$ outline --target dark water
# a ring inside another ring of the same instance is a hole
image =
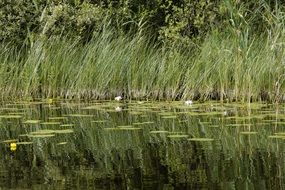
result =
[[[1,106],[0,141],[1,160],[0,169],[0,189],[161,189],[165,190],[180,189],[284,189],[284,174],[285,110],[283,105],[251,104],[222,104],[211,102],[186,106],[181,102],[131,102],[127,103],[105,102],[79,102],[54,101],[50,104],[43,102],[6,102]]]

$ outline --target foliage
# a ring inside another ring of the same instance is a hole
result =
[[[274,101],[283,101],[285,89],[284,84],[284,61],[285,56],[283,43],[285,35],[284,18],[284,7],[281,2],[269,0],[249,1],[235,1],[231,0],[215,1],[206,0],[192,1],[165,0],[147,1],[134,0],[70,1],[49,1],[35,0],[31,2],[3,0],[0,4],[0,27],[1,37],[0,70],[0,85],[2,89],[0,95],[4,97],[35,96],[55,96],[95,98],[108,98],[120,93],[127,98],[178,99],[194,98],[203,100],[210,98],[233,101],[237,100],[248,101],[263,99]],[[23,41],[30,46],[22,46]]]
[[[36,32],[37,28],[39,25],[39,19],[41,12],[40,8],[35,5],[32,1],[28,1],[22,0],[16,1],[4,0],[0,2],[0,40],[2,41],[4,40],[18,42],[23,40],[33,32]]]
[[[0,4],[0,14],[1,18],[0,25],[0,40],[17,42],[21,42],[28,39],[29,41],[33,42],[38,35],[48,37],[54,35],[63,35],[80,36],[84,38],[89,38],[93,31],[101,28],[99,26],[104,19],[104,11],[96,5],[89,3],[81,3],[75,4],[71,2],[48,1],[41,0],[27,1],[23,0],[15,1],[3,0]]]
[[[74,0],[70,1],[60,0],[48,0],[50,1],[38,0],[28,1],[22,0],[16,1],[4,0],[0,2],[0,40],[12,41],[21,43],[24,40],[34,41],[39,35],[49,37],[53,35],[61,35],[79,36],[84,39],[90,39],[94,31],[98,32],[102,30],[102,25],[107,22],[119,32],[124,33],[131,33],[142,32],[147,33],[167,44],[171,45],[179,43],[187,46],[196,40],[200,41],[210,32],[214,29],[221,29],[230,25],[234,30],[239,31],[248,28],[262,33],[277,22],[281,22],[282,15],[273,16],[283,11],[283,6],[281,2],[270,0],[247,1],[227,0],[200,0],[196,1],[184,0],[157,0],[153,1],[133,0]]]

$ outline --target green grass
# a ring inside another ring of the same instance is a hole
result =
[[[68,38],[61,38],[39,39],[28,49],[18,49],[6,44],[1,44],[0,63],[0,96],[4,99],[10,98],[45,97],[54,97],[96,99],[109,99],[121,94],[128,99],[153,99],[157,100],[198,99],[202,100],[213,99],[232,101],[257,101],[263,99],[271,101],[281,101],[285,90],[284,85],[284,67],[285,49],[283,43],[285,35],[281,27],[270,33],[257,36],[250,34],[248,30],[241,31],[238,35],[229,31],[223,33],[211,32],[195,52],[191,51],[167,48],[162,45],[158,45],[147,38],[139,35],[135,36],[120,36],[114,37],[112,30],[107,30],[101,34],[96,34],[88,43],[83,44],[76,40]]]

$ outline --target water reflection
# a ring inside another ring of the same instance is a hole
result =
[[[135,189],[284,189],[284,183],[284,131],[285,121],[284,108],[281,106],[277,108],[273,105],[254,104],[250,105],[223,105],[213,102],[185,107],[181,102],[159,102],[129,103],[107,102],[78,103],[58,101],[48,105],[44,102],[7,103],[1,108],[0,147],[1,154],[0,175],[0,188],[20,189]],[[16,150],[11,151],[11,142],[18,144]],[[119,112],[113,109],[119,106],[125,108]],[[224,115],[225,110],[230,114]]]

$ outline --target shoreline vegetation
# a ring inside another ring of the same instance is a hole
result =
[[[159,30],[150,35],[154,29],[149,20],[144,21],[140,18],[139,22],[124,22],[120,25],[114,18],[105,16],[100,22],[96,20],[96,28],[85,31],[89,35],[77,36],[72,33],[66,34],[53,34],[51,23],[47,22],[42,29],[38,28],[38,32],[29,32],[19,46],[20,37],[17,41],[6,36],[0,44],[1,51],[0,56],[0,98],[5,99],[22,99],[30,97],[39,98],[47,98],[56,97],[82,99],[112,99],[120,94],[124,99],[149,100],[185,100],[190,99],[203,101],[212,100],[249,102],[256,101],[283,102],[285,98],[285,75],[285,50],[284,46],[285,34],[283,5],[275,1],[259,1],[255,4],[238,3],[224,0],[225,13],[215,17],[215,22],[203,23],[212,19],[206,18],[188,36],[186,28],[188,24],[179,29],[179,18],[175,26],[178,33],[166,33],[174,30],[173,25],[166,20]],[[96,5],[96,11],[103,7]],[[43,12],[46,8],[41,11],[41,16],[45,17]],[[2,29],[2,38],[6,33]],[[218,20],[220,24],[212,25]],[[94,10],[89,7],[85,10]],[[123,29],[117,26],[124,26]],[[218,6],[217,2],[213,5]],[[252,8],[252,4],[256,6]]]

